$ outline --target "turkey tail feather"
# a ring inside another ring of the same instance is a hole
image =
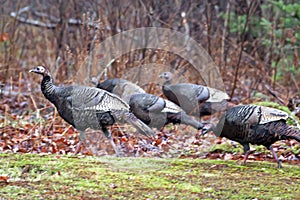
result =
[[[128,113],[124,113],[123,120],[124,120],[128,123],[135,127],[138,131],[140,133],[148,137],[153,137],[154,135],[154,131],[145,124],[131,113],[127,112]]]
[[[199,130],[203,128],[203,124],[202,123],[195,120],[191,117],[184,113],[182,113],[181,116],[181,123],[184,124],[192,126],[197,129]]]
[[[286,132],[287,138],[292,139],[294,139],[300,143],[300,131],[297,130],[291,127],[289,127],[287,131],[286,129]]]
[[[279,134],[282,138],[286,137],[284,138],[290,139],[294,139],[300,143],[300,131],[292,127],[291,127],[284,123],[286,122],[280,121],[282,122],[276,122],[275,127],[277,134]]]

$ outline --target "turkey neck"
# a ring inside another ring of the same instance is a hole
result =
[[[225,121],[225,114],[224,114],[216,125],[213,124],[212,128],[211,129],[216,136],[219,137],[224,137],[228,136],[226,135],[226,131],[224,130],[223,132],[223,128],[227,129],[226,128]]]
[[[44,95],[47,99],[53,103],[56,97],[55,98],[55,94],[54,96],[56,86],[53,84],[53,80],[51,76],[49,75],[45,75],[43,78],[41,85],[41,89]]]
[[[163,86],[167,86],[171,84],[171,80],[166,80],[163,84]]]
[[[163,84],[162,89],[165,90],[169,90],[169,86],[171,85],[171,80],[166,80]]]
[[[109,92],[112,92],[114,88],[116,85],[114,82],[114,80],[108,80],[104,81],[101,83],[97,83],[99,84],[95,87],[102,89],[103,89]]]

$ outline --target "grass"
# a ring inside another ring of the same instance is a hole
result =
[[[244,167],[233,161],[228,161],[197,159],[178,159],[144,158],[87,157],[83,158],[67,156],[46,155],[42,156],[30,154],[0,154],[0,176],[9,177],[8,182],[0,181],[0,199],[100,199],[222,199],[295,199],[300,196],[299,188],[300,176],[300,170],[299,166],[285,164],[283,169],[276,169],[276,163],[262,162],[249,162]]]

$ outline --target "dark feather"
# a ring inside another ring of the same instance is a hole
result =
[[[226,93],[219,90],[200,85],[188,83],[184,83],[174,84],[171,83],[173,74],[169,72],[163,72],[160,77],[165,79],[164,84],[163,82],[162,90],[167,99],[175,103],[181,107],[186,113],[198,116],[208,115],[212,114],[216,112],[223,111],[227,109],[226,100],[230,98]]]
[[[272,148],[272,144],[280,140],[294,139],[300,142],[300,131],[295,129],[291,127],[286,124],[286,119],[288,118],[288,114],[282,111],[277,109],[260,106],[252,105],[244,105],[240,106],[236,106],[226,111],[226,112],[221,118],[219,122],[216,127],[212,127],[209,129],[203,129],[204,134],[210,130],[212,130],[216,135],[221,137],[225,137],[231,140],[238,142],[243,145],[244,149],[244,153],[246,154],[244,162],[246,162],[247,157],[249,154],[249,144],[264,145],[268,149],[272,150],[274,156],[278,163],[278,167],[281,167],[281,164],[277,157]]]

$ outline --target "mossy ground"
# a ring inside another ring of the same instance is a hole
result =
[[[284,169],[276,169],[276,163],[264,162],[249,162],[244,166],[239,165],[236,161],[228,161],[197,159],[136,158],[130,157],[125,158],[107,157],[87,157],[83,158],[67,156],[20,154],[0,154],[0,176],[5,176],[9,178],[8,182],[0,181],[0,198],[5,199],[256,199],[295,199],[300,197],[299,185],[300,181],[300,166],[284,164]]]

